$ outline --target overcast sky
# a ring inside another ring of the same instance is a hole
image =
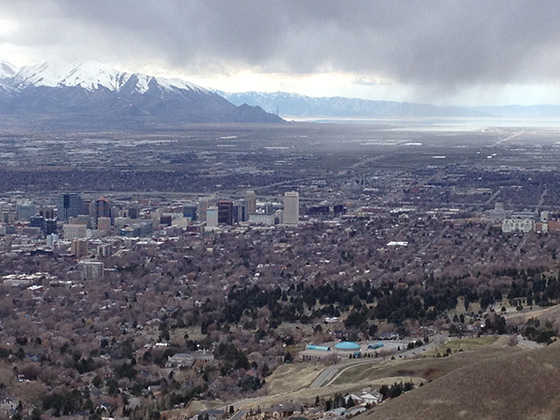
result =
[[[347,96],[377,99],[449,104],[560,103],[560,2],[539,0],[479,0],[383,0],[276,0],[164,0],[0,0],[0,59],[20,65],[56,60],[74,63],[90,60],[100,61],[118,69],[179,77],[206,87],[232,91],[258,90],[295,92],[316,96]]]

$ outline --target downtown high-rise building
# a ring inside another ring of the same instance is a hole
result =
[[[209,202],[208,198],[202,196],[199,200],[198,205],[197,212],[201,221],[206,221],[207,213],[207,211],[209,207]]]
[[[100,217],[104,217],[111,218],[111,207],[109,202],[105,197],[101,196],[96,200],[95,207],[95,216],[96,222]]]
[[[31,200],[27,199],[22,199],[17,201],[16,208],[16,213],[18,220],[25,221],[29,221],[37,213],[35,204]]]
[[[214,206],[212,206],[207,208],[205,219],[206,219],[206,226],[209,227],[217,227],[218,225],[218,208]]]
[[[230,200],[219,200],[216,205],[218,212],[218,224],[233,225],[233,202]]]
[[[81,214],[83,214],[82,201],[81,195],[77,193],[66,193],[62,194],[58,208],[58,218],[63,221],[67,221],[71,217],[76,217]]]
[[[247,200],[243,199],[242,199],[235,202],[234,201],[233,208],[233,222],[235,223],[239,223],[248,221],[249,217],[248,206]]]
[[[246,193],[247,206],[248,214],[255,214],[256,212],[256,195],[255,191],[249,189]]]
[[[197,221],[198,215],[198,206],[195,204],[188,204],[183,206],[183,217],[190,219],[193,222]]]
[[[288,225],[297,225],[299,221],[299,196],[298,192],[294,191],[289,191],[284,194],[283,224]]]

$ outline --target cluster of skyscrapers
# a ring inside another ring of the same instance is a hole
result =
[[[284,201],[283,206],[272,203],[266,203],[258,209],[256,195],[254,191],[248,190],[245,198],[237,201],[227,200],[222,199],[217,201],[210,207],[207,199],[201,199],[198,207],[201,213],[206,212],[206,225],[209,227],[216,227],[220,225],[232,225],[241,222],[250,222],[269,225],[279,224],[288,225],[297,225],[299,221],[299,196],[298,192],[286,192],[284,196]]]
[[[103,195],[96,200],[83,200],[80,194],[76,193],[63,193],[58,206],[58,219],[67,223],[71,218],[75,218],[81,215],[88,215],[94,218],[96,223],[101,218],[111,218],[111,207],[109,202]]]
[[[204,196],[196,203],[182,205],[182,213],[177,212],[177,204],[159,207],[150,206],[143,208],[140,215],[139,207],[120,202],[115,205],[103,196],[96,199],[85,199],[78,193],[65,193],[60,195],[55,206],[38,207],[29,199],[19,199],[14,207],[3,211],[0,226],[6,230],[2,233],[23,233],[34,236],[42,233],[47,236],[47,241],[57,241],[59,232],[68,240],[102,236],[117,227],[120,236],[145,236],[152,233],[154,226],[176,226],[184,228],[198,228],[205,226],[210,229],[220,226],[234,225],[244,222],[265,225],[283,225],[294,226],[298,224],[300,212],[298,191],[291,191],[284,194],[283,203],[267,201],[258,203],[255,191],[246,191],[244,198],[234,200],[228,199],[212,199]]]

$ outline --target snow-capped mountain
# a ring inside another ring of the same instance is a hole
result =
[[[3,79],[12,77],[16,74],[17,70],[16,67],[9,63],[8,62],[0,61],[0,79]]]
[[[13,88],[10,83],[5,83],[4,80],[12,78],[16,74],[17,70],[14,66],[7,62],[0,61],[0,103],[8,100],[13,99],[16,94],[16,89]]]
[[[170,90],[179,89],[198,91],[202,93],[208,93],[207,89],[176,79],[166,79],[139,73],[130,73],[117,71],[97,62],[89,61],[75,66],[46,62],[41,64],[23,67],[12,76],[13,83],[16,87],[21,88],[32,86],[63,87],[79,87],[91,91],[103,88],[118,92],[126,86],[130,80],[134,78],[134,88],[140,93],[144,93],[149,90],[149,84],[153,80],[162,87]]]
[[[181,80],[164,78],[138,73],[130,73],[118,71],[96,62],[86,62],[76,65],[49,62],[17,68],[6,62],[0,62],[0,114],[14,116],[25,116],[28,121],[46,121],[76,126],[116,126],[129,125],[137,127],[143,123],[152,125],[157,124],[175,125],[196,122],[282,122],[277,116],[268,114],[258,107],[235,106],[222,97],[208,90]]]

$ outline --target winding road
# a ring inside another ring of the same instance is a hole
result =
[[[356,366],[378,364],[386,360],[386,358],[365,358],[361,359],[352,359],[339,364],[327,367],[310,385],[309,388],[318,388],[332,384],[339,376],[347,370]],[[394,354],[400,358],[410,358],[414,357],[419,353],[423,352],[443,344],[449,339],[446,335],[439,334],[431,338],[430,342],[426,345],[409,350],[405,350]]]

